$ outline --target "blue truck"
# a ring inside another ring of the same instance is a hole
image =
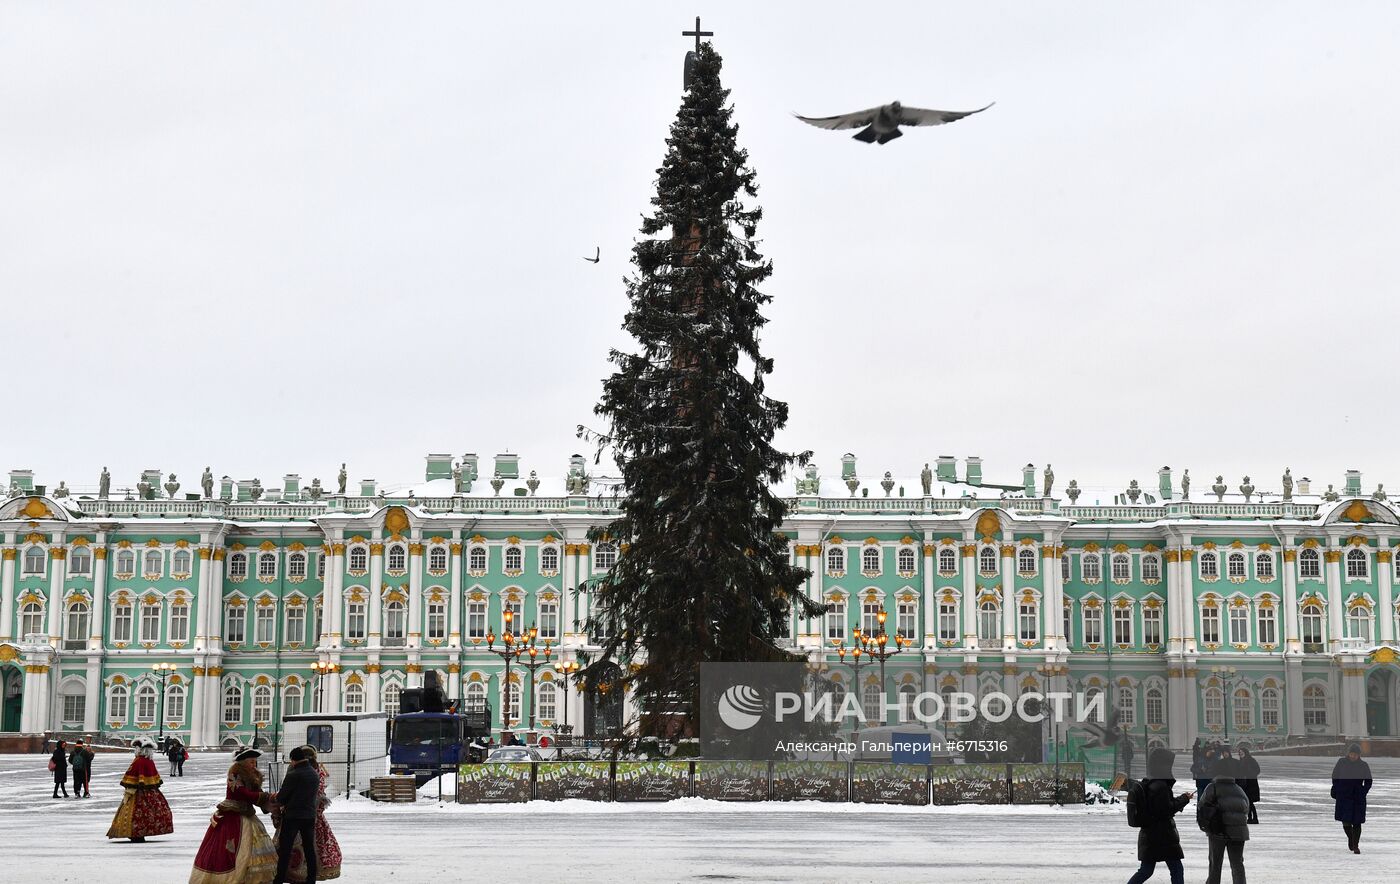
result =
[[[455,771],[461,763],[482,760],[472,745],[484,745],[490,737],[491,717],[489,707],[484,705],[460,710],[448,707],[443,692],[430,673],[423,688],[404,690],[401,696],[402,712],[392,719],[390,741],[390,773],[398,775],[412,775],[420,785],[444,773]]]

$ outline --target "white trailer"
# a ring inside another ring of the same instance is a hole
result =
[[[304,744],[316,747],[319,761],[329,773],[328,794],[333,796],[349,792],[368,792],[371,777],[385,776],[388,771],[388,714],[383,712],[367,713],[313,713],[287,716],[283,721],[283,739],[280,756],[272,765],[279,783],[291,749]]]

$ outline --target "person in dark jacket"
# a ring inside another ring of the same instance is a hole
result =
[[[1362,826],[1366,818],[1367,795],[1373,783],[1371,771],[1368,764],[1361,757],[1361,746],[1355,743],[1348,746],[1348,753],[1337,761],[1332,774],[1331,797],[1335,799],[1334,819],[1342,823],[1348,839],[1349,849],[1354,853],[1360,854],[1359,843]]]
[[[1139,870],[1129,879],[1128,884],[1141,884],[1152,877],[1159,862],[1166,864],[1172,884],[1184,884],[1183,853],[1174,816],[1185,808],[1193,795],[1189,791],[1173,796],[1174,777],[1172,769],[1175,756],[1170,750],[1158,747],[1149,753],[1147,761],[1147,777],[1142,780],[1142,806],[1135,808],[1140,822],[1137,857],[1141,864]]]
[[[1214,776],[1214,771],[1217,761],[1217,748],[1213,745],[1209,745],[1203,748],[1199,761],[1193,768],[1192,773],[1198,794],[1203,794]]]
[[[1246,884],[1243,856],[1244,846],[1249,839],[1248,821],[1250,813],[1250,800],[1232,776],[1217,776],[1202,793],[1197,808],[1198,826],[1209,836],[1209,866],[1207,884],[1219,884],[1224,856],[1228,854],[1231,867],[1233,884]]]
[[[69,764],[65,741],[60,739],[50,758],[50,764],[52,768],[54,783],[53,798],[57,799],[61,788],[65,798],[69,797],[67,787]]]
[[[1260,798],[1260,788],[1259,784],[1260,768],[1259,763],[1246,746],[1242,746],[1240,750],[1240,756],[1236,763],[1237,767],[1236,774],[1237,781],[1251,802],[1249,824],[1258,824],[1257,805]]]
[[[275,800],[280,809],[281,824],[278,833],[278,861],[274,884],[285,884],[296,837],[300,835],[307,868],[306,884],[315,884],[318,870],[315,837],[316,816],[320,781],[317,771],[309,761],[312,756],[302,747],[296,747],[289,754],[291,764]]]
[[[74,788],[73,798],[90,797],[89,787],[91,772],[91,761],[95,757],[93,752],[86,746],[83,740],[77,740],[75,746],[70,756],[70,764],[72,768],[72,780]]]
[[[182,742],[177,739],[172,738],[168,744],[165,753],[169,761],[171,776],[183,776],[183,767],[186,757],[186,750]]]

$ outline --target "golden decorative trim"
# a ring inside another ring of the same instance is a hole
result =
[[[1378,563],[1388,563],[1392,562],[1393,554],[1390,550],[1379,550],[1376,555]]]
[[[1283,559],[1285,563],[1292,563],[1296,561],[1297,555],[1297,551],[1294,549],[1286,549],[1283,553]]]
[[[412,556],[419,556],[423,555],[424,549],[424,545],[421,543],[409,543],[409,554]]]
[[[422,673],[423,669],[421,664],[410,663],[405,666],[405,671],[410,674],[417,674]]]
[[[25,504],[17,513],[18,517],[26,519],[34,519],[51,518],[54,514],[48,505],[39,497],[29,497]]]
[[[223,548],[218,548],[213,550],[212,555],[215,562],[224,561],[227,555],[227,550]]]
[[[370,663],[365,666],[365,671],[370,674],[377,674],[381,672],[381,664],[375,663]]]
[[[50,547],[49,553],[52,559],[57,560],[62,560],[66,558],[66,549],[61,546]]]
[[[17,557],[17,549],[13,548],[6,548],[0,551],[0,560],[9,561],[14,561]]]
[[[369,545],[370,556],[382,556],[384,552],[384,544],[376,542]]]
[[[1338,563],[1341,559],[1341,552],[1336,550],[1326,550],[1324,553],[1324,561],[1327,563]]]
[[[1341,515],[1341,518],[1353,522],[1361,522],[1371,518],[1371,513],[1369,508],[1366,504],[1359,500],[1353,500],[1346,508]]]

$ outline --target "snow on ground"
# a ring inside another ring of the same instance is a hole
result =
[[[926,880],[972,884],[1026,880],[1047,884],[1125,881],[1135,868],[1135,832],[1126,826],[1121,806],[880,808],[810,803],[728,804],[692,799],[656,805],[568,802],[505,806],[462,806],[425,801],[410,805],[381,805],[358,798],[336,800],[329,817],[345,854],[344,881],[438,882],[466,878],[477,880],[827,882]],[[137,845],[103,837],[120,798],[119,780],[130,759],[121,753],[97,756],[92,800],[52,799],[45,755],[0,755],[0,824],[7,881],[118,884],[178,884],[185,881],[214,805],[221,797],[229,755],[194,753],[183,778],[167,779],[163,789],[175,814],[176,833]],[[1264,761],[1262,824],[1254,828],[1245,857],[1252,881],[1279,882],[1305,878],[1312,884],[1388,878],[1400,862],[1400,760],[1371,760],[1377,778],[1360,856],[1349,854],[1328,795],[1331,759],[1268,759]],[[1189,810],[1179,820],[1185,848],[1188,880],[1203,880],[1206,846]]]

